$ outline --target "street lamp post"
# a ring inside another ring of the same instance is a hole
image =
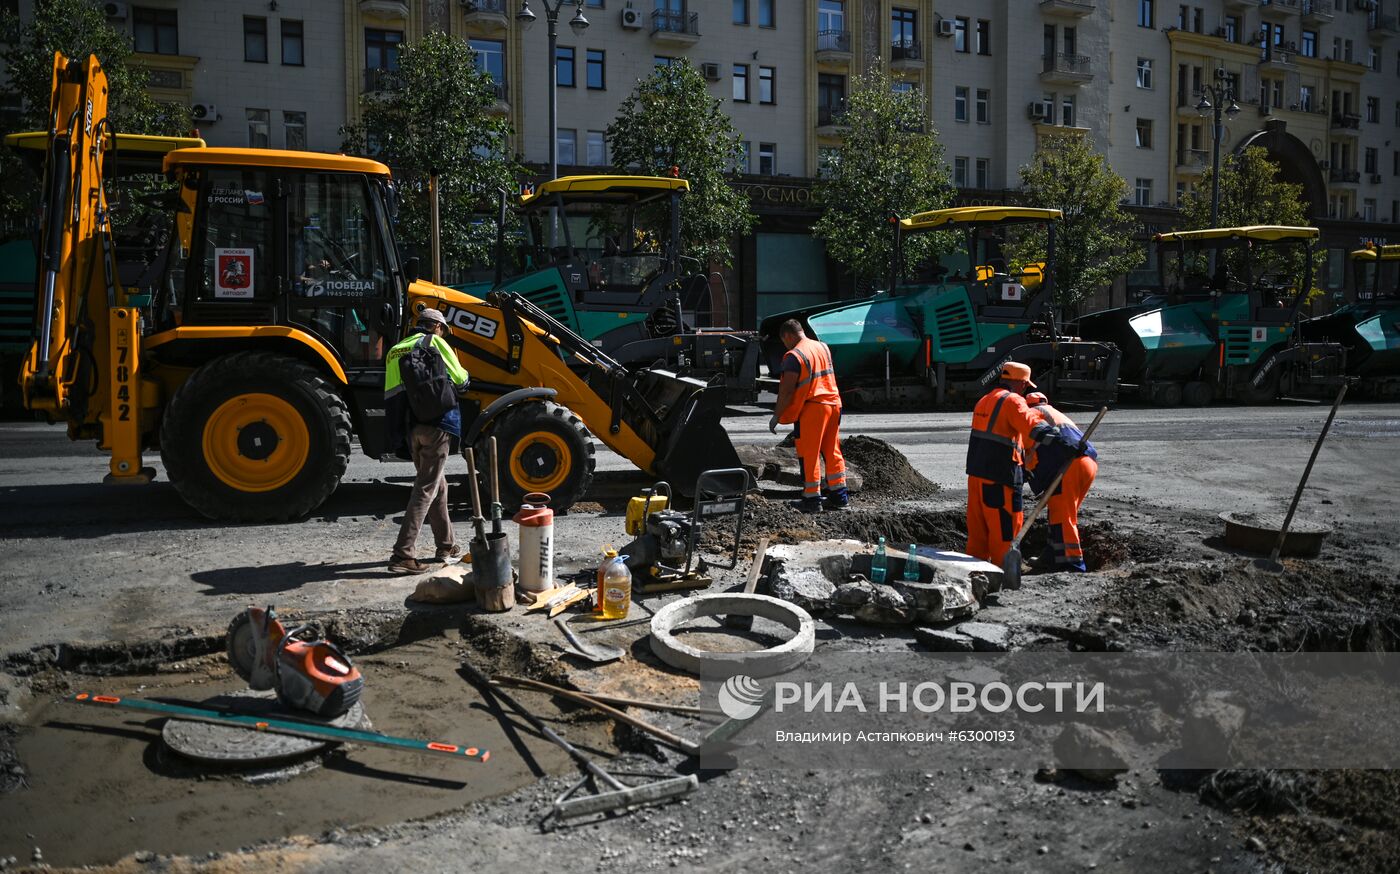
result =
[[[1219,193],[1220,149],[1223,136],[1223,125],[1222,114],[1233,117],[1241,111],[1237,103],[1233,86],[1223,68],[1216,68],[1214,75],[1214,85],[1204,85],[1202,96],[1196,108],[1202,117],[1213,113],[1212,181],[1210,223],[1212,227],[1217,226],[1219,215]]]
[[[554,0],[553,4],[548,0],[539,0],[544,7],[548,28],[549,100],[548,126],[549,130],[549,179],[558,178],[557,133],[557,27],[559,12],[570,0]],[[568,23],[574,33],[581,36],[590,24],[583,12],[583,0],[574,0],[575,13]],[[529,0],[521,0],[521,6],[515,17],[523,30],[528,30],[537,18],[529,6]]]

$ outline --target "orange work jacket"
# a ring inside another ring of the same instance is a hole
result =
[[[1017,488],[1022,484],[1022,465],[1025,447],[1032,443],[1031,430],[1041,423],[1040,417],[1031,410],[1022,396],[1004,388],[996,388],[981,398],[975,407],[968,449],[966,475]]]
[[[790,356],[797,361],[800,367],[796,389],[791,400],[780,416],[780,423],[791,423],[797,420],[803,406],[808,403],[841,406],[841,402],[830,351],[825,343],[805,337],[786,353],[784,361]]]

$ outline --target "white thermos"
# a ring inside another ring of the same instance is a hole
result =
[[[518,564],[520,589],[536,593],[554,587],[553,549],[553,511],[547,505],[549,499],[547,495],[532,493],[525,496],[525,501],[512,519],[519,527],[519,555]]]

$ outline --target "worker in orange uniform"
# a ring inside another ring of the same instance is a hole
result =
[[[1026,397],[1031,410],[1041,421],[1057,427],[1060,437],[1047,445],[1043,444],[1033,448],[1026,459],[1026,473],[1033,492],[1038,496],[1043,494],[1057,474],[1064,468],[1065,474],[1047,502],[1050,556],[1028,562],[1035,566],[1050,566],[1057,570],[1087,572],[1078,530],[1077,517],[1078,510],[1094,481],[1097,471],[1097,453],[1092,444],[1083,440],[1084,434],[1071,419],[1051,405],[1044,393],[1034,392]]]
[[[1022,491],[1022,468],[1025,450],[1034,444],[1053,441],[1057,435],[1056,428],[1041,421],[1041,417],[1032,413],[1023,396],[1027,389],[1035,388],[1029,366],[1009,360],[1001,366],[999,383],[978,401],[975,407],[968,450],[966,470],[968,477],[967,554],[999,565],[1023,522]]]
[[[803,497],[795,505],[805,512],[815,513],[827,509],[844,509],[849,503],[844,463],[839,444],[839,428],[841,405],[830,349],[825,343],[806,337],[800,322],[789,319],[780,326],[779,335],[787,350],[782,360],[776,410],[769,423],[770,431],[775,432],[778,424],[795,424],[795,442],[803,476]],[[821,478],[821,462],[825,459],[826,479]]]

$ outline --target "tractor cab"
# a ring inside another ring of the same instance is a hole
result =
[[[1400,244],[1378,246],[1368,242],[1363,248],[1350,252],[1349,257],[1352,265],[1355,299],[1358,303],[1387,300],[1400,302]]]
[[[1347,351],[1347,374],[1358,379],[1357,394],[1362,397],[1381,398],[1400,398],[1400,245],[1377,246],[1370,244],[1350,253],[1354,274],[1355,300],[1326,315],[1302,321],[1299,326],[1301,335],[1309,341],[1340,343]]]

